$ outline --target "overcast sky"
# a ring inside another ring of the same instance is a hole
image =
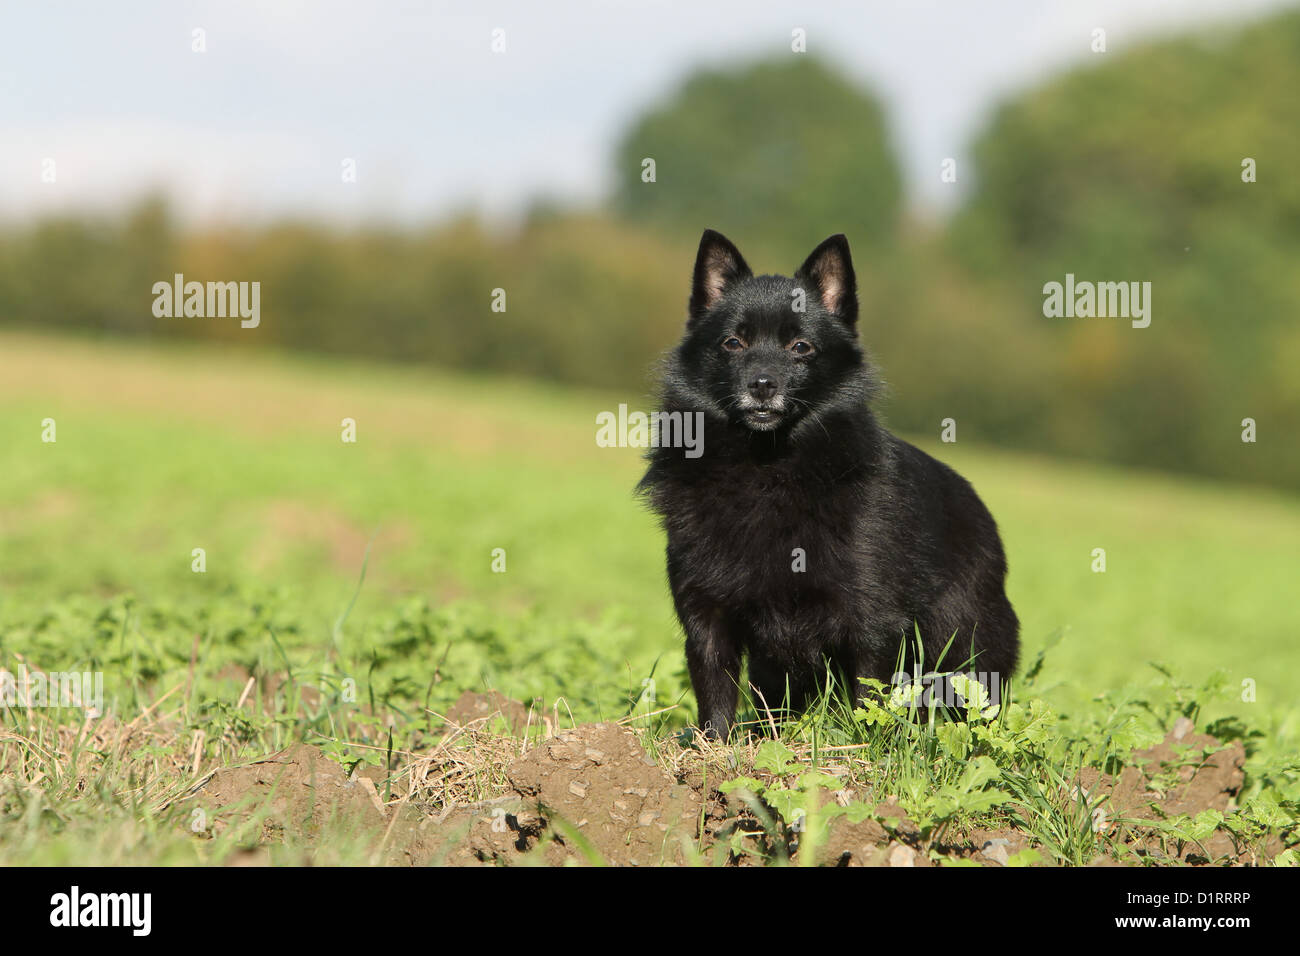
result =
[[[852,2],[537,0],[516,3],[265,0],[66,2],[44,0],[0,7],[0,218],[24,218],[55,210],[114,207],[160,185],[188,221],[268,219],[288,214],[345,222],[374,217],[416,222],[471,208],[507,220],[537,195],[595,202],[609,189],[611,147],[630,116],[674,90],[689,69],[763,55],[789,55],[791,29],[805,28],[810,52],[824,55],[883,97],[915,209],[938,213],[956,197],[937,175],[943,156],[963,158],[968,140],[1001,96],[1091,57],[1092,29],[1104,27],[1112,55],[1149,37],[1191,28],[1224,30],[1289,3],[1272,0],[1031,0]],[[341,182],[343,158],[356,159],[357,183]],[[505,30],[506,52],[491,52],[493,28]],[[194,29],[205,30],[206,53],[192,53]],[[46,159],[54,159],[55,183],[41,182]]]

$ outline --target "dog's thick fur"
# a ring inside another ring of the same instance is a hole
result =
[[[704,454],[688,458],[679,447],[656,447],[640,487],[667,530],[667,576],[686,639],[686,656],[704,731],[725,738],[734,720],[743,657],[748,657],[748,679],[769,706],[802,707],[824,684],[828,663],[853,686],[859,678],[891,679],[900,653],[911,664],[915,632],[921,635],[926,667],[933,667],[955,634],[945,665],[1010,678],[1018,657],[1018,620],[1003,590],[1007,566],[994,520],[969,483],[953,470],[882,428],[867,406],[876,384],[858,342],[856,281],[847,242],[841,234],[828,238],[791,277],[753,274],[735,246],[717,232],[705,231],[699,247],[684,338],[667,359],[662,396],[664,412],[704,413]]]

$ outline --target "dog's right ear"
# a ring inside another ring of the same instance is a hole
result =
[[[752,272],[736,247],[724,235],[707,228],[701,238],[696,260],[689,308],[690,320],[699,319],[717,303],[724,293],[728,285],[738,279],[751,276]]]

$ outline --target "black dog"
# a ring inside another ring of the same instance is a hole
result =
[[[742,657],[748,655],[748,679],[768,706],[804,707],[825,682],[828,664],[854,687],[860,678],[890,679],[900,655],[912,665],[919,630],[926,668],[932,668],[953,637],[945,665],[1007,680],[1018,661],[1018,620],[1004,592],[1006,562],[994,520],[967,481],[948,467],[886,431],[867,408],[875,383],[858,342],[855,276],[845,236],[831,236],[812,253],[792,278],[753,274],[732,242],[710,229],[699,245],[684,339],[668,358],[662,398],[663,413],[703,413],[703,449],[690,456],[660,440],[640,486],[667,531],[667,574],[686,640],[686,654],[702,727],[711,737],[727,736],[735,715]]]

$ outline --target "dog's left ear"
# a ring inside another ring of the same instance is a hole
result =
[[[855,274],[846,237],[841,233],[825,239],[809,256],[795,274],[796,281],[802,280],[812,286],[809,292],[814,292],[824,308],[838,317],[851,327],[855,325],[858,312]]]

